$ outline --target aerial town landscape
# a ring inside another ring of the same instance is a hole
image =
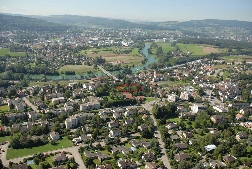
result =
[[[248,169],[252,167],[252,22],[246,21],[211,19],[158,22],[144,21],[134,22],[121,19],[112,19],[108,17],[96,17],[77,15],[33,15],[8,13],[0,7],[0,169],[142,169],[237,169]],[[2,1],[2,5],[8,5],[7,1]]]

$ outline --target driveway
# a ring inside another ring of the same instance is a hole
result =
[[[157,127],[156,119],[155,118],[152,113],[152,109],[154,104],[157,102],[159,102],[159,100],[156,100],[149,102],[142,105],[143,107],[151,113],[150,117],[152,118],[154,122],[154,126],[156,127],[156,131],[154,135],[158,140],[161,148],[161,153],[163,154],[161,158],[161,161],[162,159],[164,165],[167,169],[171,169],[171,167],[168,157],[166,153],[165,145],[162,139],[161,140],[161,135]]]
[[[34,110],[34,111],[39,112],[39,110],[35,107],[37,106],[35,106],[25,97],[23,97],[24,102]]]

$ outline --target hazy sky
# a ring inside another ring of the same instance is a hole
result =
[[[158,21],[166,21],[177,20],[181,21],[185,20],[202,19],[226,19],[252,21],[252,0],[0,0],[0,12],[5,13],[9,13],[31,15],[44,15],[67,14],[78,15],[95,16],[135,20]]]

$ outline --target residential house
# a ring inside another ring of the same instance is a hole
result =
[[[155,154],[151,152],[147,151],[149,152],[143,154],[142,157],[143,160],[147,162],[150,162],[155,160]]]
[[[187,145],[184,143],[178,143],[174,144],[174,147],[180,150],[183,149],[187,149]]]
[[[227,118],[223,115],[212,115],[214,116],[210,116],[212,117],[210,118],[213,123],[226,123],[227,122]]]
[[[167,100],[170,102],[176,102],[178,100],[178,96],[176,94],[172,93],[171,95],[170,93],[167,97]]]
[[[104,164],[106,165],[101,165],[96,168],[97,169],[113,169],[112,165],[110,164]]]
[[[34,112],[29,112],[27,113],[29,118],[32,119],[37,119],[38,115],[38,113]]]
[[[180,162],[189,158],[190,158],[186,153],[182,152],[183,153],[179,153],[175,155],[175,158],[177,162]]]
[[[52,160],[55,162],[61,163],[67,161],[68,158],[67,158],[66,154],[62,152],[63,153],[56,154],[53,158]]]
[[[143,124],[139,126],[138,125],[138,129],[141,130],[139,131],[148,130],[148,125],[147,124]]]
[[[130,119],[126,119],[124,124],[126,125],[133,124],[134,123],[134,119],[132,118],[128,118]]]
[[[138,114],[146,114],[146,110],[142,108],[141,107],[138,111]]]
[[[176,141],[180,139],[181,138],[177,135],[171,135],[170,137],[172,141]]]
[[[154,162],[146,162],[145,169],[158,169],[158,165]]]
[[[183,132],[182,135],[182,137],[187,138],[192,138],[193,136],[192,132]]]
[[[237,114],[236,115],[236,120],[243,120],[244,119],[244,115],[239,113]]]
[[[113,114],[113,118],[116,120],[120,119],[121,118],[121,114],[117,112],[114,112]]]
[[[191,108],[191,112],[194,114],[198,114],[196,113],[206,110],[207,106],[203,104],[192,104],[194,105],[189,108]]]
[[[194,145],[192,144],[198,143],[196,142],[200,139],[190,139],[189,141],[189,145]]]
[[[118,167],[121,169],[131,168],[135,168],[138,166],[136,164],[132,163],[133,162],[127,159],[123,159],[125,160],[119,160],[118,163]]]
[[[14,165],[10,168],[13,169],[28,169],[29,168],[27,164],[17,164],[19,165]]]
[[[216,160],[214,160],[209,163],[210,167],[215,168],[226,167],[226,166],[223,162]]]
[[[112,121],[114,122],[109,122],[108,125],[109,128],[118,127],[119,125],[120,124],[116,121]]]
[[[167,129],[170,130],[176,128],[178,126],[174,123],[170,123],[166,125]]]
[[[225,107],[216,105],[212,107],[214,108],[213,109],[217,112],[224,113],[228,112],[228,111]]]
[[[182,93],[181,91],[180,98],[182,100],[189,101],[191,97],[191,93],[187,91],[183,91]]]
[[[128,100],[132,100],[133,99],[133,95],[132,94],[128,92],[123,92],[125,93],[122,93],[123,98]]]
[[[231,163],[235,161],[237,159],[235,157],[230,155],[231,154],[226,154],[228,155],[223,156],[223,160],[227,163]]]
[[[236,134],[236,139],[239,141],[243,139],[247,139],[248,137],[247,133],[243,131],[241,131]]]
[[[60,139],[60,136],[58,132],[53,132],[55,131],[51,132],[50,135],[49,133],[51,140],[56,141]]]
[[[126,111],[125,110],[124,116],[126,117],[130,116],[134,114],[134,111],[130,109]]]
[[[217,148],[215,145],[206,145],[208,146],[204,146],[205,150],[208,152],[212,151]]]
[[[66,102],[65,101],[65,98],[63,97],[57,97],[59,98],[54,98],[52,99],[52,103],[56,105],[62,103]]]
[[[109,135],[110,138],[112,138],[116,137],[121,136],[121,131],[118,129],[116,129],[112,130],[114,129],[110,130]]]

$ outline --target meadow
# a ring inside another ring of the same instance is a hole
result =
[[[9,54],[11,56],[24,56],[27,54],[24,52],[10,52],[10,49],[8,48],[3,48],[1,49],[0,50],[0,56],[6,56],[4,55]]]
[[[94,66],[82,65],[66,65],[64,66],[59,69],[59,73],[63,71],[63,72],[68,71],[75,71],[76,74],[80,74],[87,73],[89,71],[93,71],[94,73],[95,69],[92,67]]]

